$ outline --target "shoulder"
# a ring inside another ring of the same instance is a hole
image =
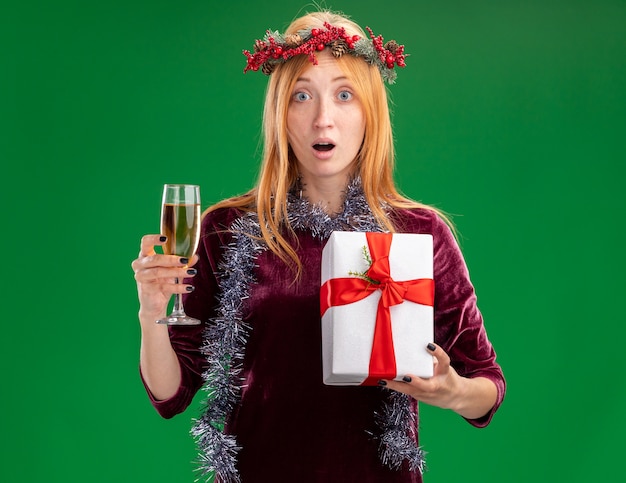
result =
[[[243,217],[246,212],[238,208],[228,207],[222,207],[205,211],[202,218],[200,242],[212,250],[219,249],[229,244],[232,239],[232,227],[235,222]]]
[[[458,243],[450,225],[444,219],[437,210],[424,206],[426,207],[404,208],[394,208],[390,215],[392,221],[397,232],[402,233],[431,234],[433,237],[433,253],[436,265],[442,265],[448,267],[455,266],[464,267],[465,263]]]
[[[228,231],[232,224],[238,219],[245,215],[245,211],[238,208],[230,207],[222,207],[210,210],[206,210],[203,214],[202,223],[202,230],[205,232],[217,232]]]
[[[397,232],[406,233],[431,234],[434,236],[447,236],[452,234],[450,228],[446,222],[435,209],[424,206],[425,207],[405,208],[393,208],[390,213],[390,218]]]

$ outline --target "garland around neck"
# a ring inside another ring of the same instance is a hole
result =
[[[239,401],[246,343],[251,328],[243,321],[244,309],[242,301],[247,299],[250,285],[255,282],[254,273],[257,256],[268,248],[262,241],[257,213],[246,213],[231,225],[232,240],[224,249],[224,255],[220,268],[221,278],[217,314],[205,328],[201,350],[207,359],[208,367],[203,374],[207,396],[202,416],[195,421],[191,433],[195,438],[199,451],[198,470],[209,482],[213,474],[216,481],[223,483],[237,483],[241,481],[236,465],[239,448],[235,435],[224,434],[223,426]],[[365,436],[377,438],[379,445],[379,455],[382,463],[397,471],[406,460],[412,471],[424,471],[424,452],[416,445],[413,429],[416,425],[416,414],[412,411],[410,396],[380,388],[387,396],[383,407],[372,415],[378,425],[379,433]],[[362,192],[360,180],[356,179],[348,185],[345,195],[343,212],[332,218],[319,205],[312,205],[305,199],[301,199],[292,192],[288,198],[289,221],[296,231],[309,231],[317,239],[327,239],[333,231],[383,231],[376,221]]]
[[[394,83],[397,76],[394,66],[405,67],[404,45],[400,45],[394,40],[385,43],[381,35],[375,36],[371,28],[367,27],[371,39],[363,38],[358,35],[348,35],[344,27],[336,27],[325,21],[324,28],[312,28],[301,30],[294,34],[282,34],[277,31],[267,31],[264,39],[255,41],[253,54],[247,50],[242,51],[247,58],[247,62],[244,73],[250,70],[256,71],[260,68],[264,74],[270,75],[277,65],[281,64],[298,55],[307,55],[312,64],[317,65],[315,53],[323,50],[328,47],[334,57],[338,58],[347,53],[362,58],[370,64],[376,65],[381,73],[382,78],[390,84]]]

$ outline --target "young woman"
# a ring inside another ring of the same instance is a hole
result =
[[[394,82],[396,66],[404,66],[403,46],[366,33],[344,16],[318,11],[295,20],[285,34],[269,33],[247,54],[247,71],[260,69],[270,76],[264,111],[264,157],[257,185],[248,194],[220,202],[204,213],[200,248],[192,260],[156,254],[154,247],[165,242],[161,235],[144,236],[139,256],[133,263],[140,301],[139,316],[142,334],[140,371],[152,403],[164,418],[184,411],[201,386],[208,391],[208,402],[192,431],[201,451],[200,465],[205,474],[216,473],[217,481],[380,482],[422,482],[423,454],[418,445],[417,401],[453,410],[479,428],[488,424],[504,397],[505,382],[483,324],[465,262],[448,225],[437,211],[399,195],[392,177],[394,149],[384,81]],[[327,386],[322,383],[320,316],[320,255],[328,237],[334,231],[382,231],[432,234],[434,239],[435,341],[415,351],[427,351],[435,357],[434,377],[425,380],[408,374],[403,381],[383,380],[376,386]],[[172,293],[186,293],[185,311],[205,322],[201,326],[165,327],[154,322],[164,315]],[[174,280],[187,277],[185,285]]]

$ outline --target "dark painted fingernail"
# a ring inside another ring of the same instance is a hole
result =
[[[188,260],[190,259],[183,257],[181,258],[179,259],[181,260],[179,260],[181,264],[186,264],[190,261]]]
[[[434,344],[430,343],[427,345],[427,349],[431,351],[433,351],[437,348],[436,347]]]
[[[387,382],[386,381],[381,379],[381,380],[378,381],[378,385],[382,386],[386,386],[387,384]]]
[[[160,236],[159,240],[161,241],[159,242],[164,242],[168,239],[167,238],[166,236]]]
[[[401,379],[405,382],[410,383],[412,380],[413,379],[409,376],[405,376]]]
[[[193,275],[197,274],[197,270],[192,268],[193,269],[188,269],[186,273],[189,275]]]
[[[195,287],[193,286],[187,286],[186,289],[187,292],[193,292],[195,289]]]

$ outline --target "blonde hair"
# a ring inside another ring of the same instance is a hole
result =
[[[205,214],[222,207],[231,207],[257,212],[262,236],[269,249],[287,264],[294,267],[298,277],[302,267],[294,247],[289,242],[284,234],[294,234],[287,217],[287,197],[289,189],[295,184],[298,176],[296,160],[291,153],[288,142],[286,121],[290,98],[294,86],[301,73],[311,65],[307,55],[299,55],[276,67],[270,77],[266,93],[263,117],[264,152],[257,186],[244,195],[224,200],[206,210]],[[365,118],[365,133],[361,149],[357,156],[355,173],[360,177],[365,198],[379,224],[391,232],[395,230],[384,208],[384,204],[397,208],[424,208],[436,211],[447,221],[445,216],[433,208],[406,198],[398,192],[393,179],[394,163],[394,151],[392,130],[386,88],[378,68],[353,55],[344,55],[336,60],[352,83],[356,94],[362,105]],[[345,16],[328,11],[320,11],[307,14],[293,21],[286,31],[286,35],[310,28],[323,28],[325,22],[338,27],[343,27],[349,35],[367,36],[359,26]]]

